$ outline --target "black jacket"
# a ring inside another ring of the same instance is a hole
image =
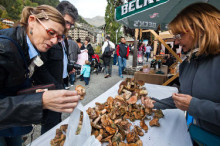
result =
[[[129,46],[128,45],[123,43],[119,43],[118,47],[117,45],[117,51],[116,49],[117,55],[117,56],[121,56],[123,58],[128,58],[129,52]]]
[[[46,52],[45,53],[41,53],[41,57],[45,64],[35,70],[33,77],[35,85],[43,84],[54,83],[55,84],[57,89],[63,89],[63,51],[62,46],[61,48],[60,44],[56,44],[58,45],[55,45]]]
[[[92,59],[92,55],[94,55],[94,51],[92,45],[90,44],[88,44],[86,48],[84,44],[82,47],[82,49],[87,49],[88,51],[88,55],[90,63]]]
[[[33,78],[35,82],[35,85],[43,84],[54,83],[55,84],[57,89],[63,89],[63,50],[61,43],[58,43],[52,47],[46,52],[45,53],[41,53],[41,57],[44,62],[44,65],[36,69],[34,73]],[[69,54],[69,46],[66,38],[65,41],[64,39],[66,49],[68,49],[64,51],[66,52],[64,53]]]
[[[25,71],[24,62],[21,56],[18,51],[17,47],[10,41],[5,39],[0,39],[0,129],[20,125],[30,125],[36,123],[40,123],[43,116],[42,107],[42,93],[16,96],[17,91],[19,86],[23,84],[25,80]],[[18,42],[18,44],[22,47],[28,66],[30,62],[28,51],[28,46],[26,40],[26,33],[24,27],[17,27],[8,29],[0,30],[0,35],[5,35],[9,37]]]

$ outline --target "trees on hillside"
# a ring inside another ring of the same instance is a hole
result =
[[[44,4],[50,5],[56,7],[58,3],[59,5],[59,0],[1,0],[0,3],[0,5],[4,6],[6,9],[7,15],[5,15],[5,11],[3,17],[1,13],[1,18],[6,18],[4,17],[9,16],[7,17],[13,20],[18,20],[20,19],[20,15],[22,11],[22,9],[26,6],[33,6],[33,7]]]
[[[120,30],[121,26],[122,25],[117,22],[116,21],[114,16],[115,12],[115,8],[120,5],[123,4],[122,0],[107,0],[107,5],[105,13],[105,19],[106,27],[105,25],[106,34],[109,34],[111,38],[111,41],[115,43],[116,41],[116,32],[117,34],[117,43],[121,35],[121,34]]]

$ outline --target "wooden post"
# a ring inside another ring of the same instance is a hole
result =
[[[158,39],[160,43],[161,42],[168,50],[177,60],[172,66],[173,68],[174,64],[178,64],[178,60],[181,64],[182,62],[182,61],[180,57],[167,45],[163,39],[161,39],[161,37],[153,30],[144,30],[141,32],[150,32],[154,35],[155,39],[155,40]],[[162,84],[166,86],[167,85],[177,78],[178,76],[179,78],[179,72],[177,73],[172,77],[164,83]],[[157,47],[155,43],[156,41],[154,42],[154,47]],[[157,49],[153,48],[155,49],[154,52],[156,54]],[[155,56],[154,56],[155,58],[157,57]]]
[[[140,38],[139,38],[141,41],[142,37],[142,29],[140,29]]]
[[[178,61],[174,62],[169,68],[170,69],[174,68],[178,63]]]
[[[151,44],[153,40],[152,36],[152,33],[150,33],[150,38]]]
[[[179,77],[179,73],[176,74],[164,83],[162,85],[166,86],[178,77]]]
[[[182,61],[180,57],[167,45],[163,39],[161,39],[161,37],[153,30],[145,30],[141,32],[151,32],[155,37],[157,39],[164,45],[175,58],[181,63]]]
[[[138,34],[139,30],[137,29],[135,29],[135,33],[134,44],[133,57],[133,62],[132,67],[136,67],[137,65],[137,42]]]

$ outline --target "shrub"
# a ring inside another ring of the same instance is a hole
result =
[[[94,53],[100,55],[102,50],[100,49],[102,49],[101,46],[98,45],[94,50]]]

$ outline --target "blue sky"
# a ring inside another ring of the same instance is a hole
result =
[[[104,16],[105,14],[105,9],[107,5],[107,0],[67,0],[70,2],[78,9],[79,16],[80,15],[85,18],[92,18],[96,16]]]

